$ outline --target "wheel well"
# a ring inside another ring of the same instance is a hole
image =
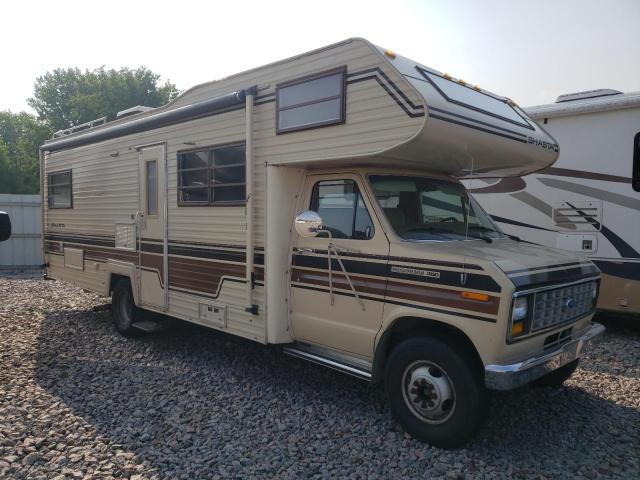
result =
[[[112,274],[110,278],[109,293],[110,297],[112,295],[113,291],[114,288],[117,282],[121,280],[125,280],[129,282],[130,284],[130,278],[127,276],[119,274]]]
[[[393,347],[405,339],[419,335],[437,337],[445,341],[453,343],[459,348],[463,349],[471,355],[479,371],[478,373],[482,374],[483,363],[473,343],[466,334],[459,329],[446,323],[418,317],[403,317],[394,321],[392,325],[384,332],[375,352],[372,371],[372,381],[376,383],[383,381],[387,358]]]

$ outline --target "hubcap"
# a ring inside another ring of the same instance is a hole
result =
[[[405,371],[403,377],[403,394],[405,402],[412,412],[421,420],[430,423],[441,423],[447,420],[452,414],[455,408],[455,391],[450,379],[444,370],[434,363],[427,361],[420,361],[412,363]]]

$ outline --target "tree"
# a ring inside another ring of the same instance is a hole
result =
[[[137,105],[156,107],[163,105],[178,95],[178,91],[175,85],[167,81],[163,84],[159,84],[160,76],[142,66],[136,69],[122,68],[118,70],[101,67],[91,71],[87,70],[83,72],[79,68],[56,69],[37,78],[34,88],[34,96],[28,100],[29,105],[38,113],[39,119],[45,122],[54,130],[61,130],[105,116],[110,120],[115,118],[117,112]]]
[[[39,193],[39,156],[38,149],[51,134],[50,128],[37,120],[34,116],[25,112],[15,113],[3,110],[0,114],[0,193],[29,194]]]

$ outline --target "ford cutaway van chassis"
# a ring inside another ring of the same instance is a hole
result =
[[[57,132],[41,149],[43,213],[47,275],[112,298],[115,329],[125,336],[136,336],[157,326],[149,311],[178,318],[267,344],[282,344],[284,352],[385,386],[393,415],[412,436],[441,447],[456,447],[470,439],[485,417],[488,389],[511,389],[533,382],[558,386],[574,372],[580,357],[604,328],[591,322],[601,273],[589,260],[506,236],[469,195],[459,179],[518,176],[550,166],[558,155],[558,143],[511,101],[359,39],[353,39],[191,89],[163,107]]]

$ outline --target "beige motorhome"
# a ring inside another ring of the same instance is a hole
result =
[[[598,291],[599,271],[590,261],[504,235],[466,191],[458,179],[522,175],[551,165],[559,154],[556,142],[511,101],[358,39],[353,39],[191,89],[162,108],[134,111],[109,123],[98,122],[60,132],[42,147],[43,216],[47,275],[112,298],[115,328],[132,337],[157,325],[145,312],[161,313],[264,343],[282,344],[286,353],[385,385],[393,415],[417,439],[452,448],[468,440],[484,419],[488,389],[511,389],[533,381],[558,385],[571,375],[583,351],[604,329],[591,321]]]

